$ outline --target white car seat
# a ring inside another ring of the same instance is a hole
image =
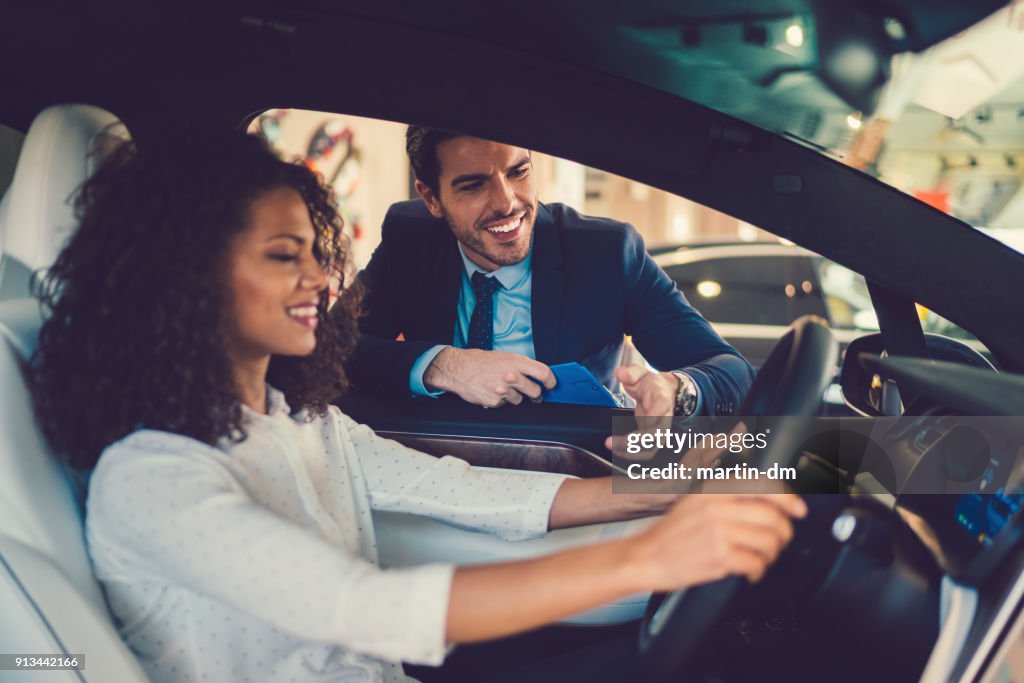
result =
[[[40,655],[85,655],[83,671],[0,671],[0,681],[48,682],[53,681],[115,681],[129,683],[148,681],[143,670],[117,635],[99,587],[92,574],[83,536],[81,507],[65,467],[52,455],[33,418],[31,399],[22,370],[33,349],[40,322],[39,304],[34,298],[0,298],[0,640],[4,652]],[[111,114],[87,105],[65,105],[44,110],[30,128],[8,196],[0,229],[6,251],[0,264],[1,293],[27,292],[30,271],[50,264],[75,223],[67,198],[92,169],[86,158],[97,137],[117,121]]]
[[[40,113],[33,122],[24,141],[12,181],[0,204],[0,300],[29,297],[29,281],[32,271],[51,265],[76,223],[70,199],[75,190],[92,172],[108,141],[126,138],[128,133],[115,116],[95,106],[74,104],[53,106]]]

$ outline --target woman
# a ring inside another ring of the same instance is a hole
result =
[[[118,149],[83,187],[76,201],[81,225],[38,289],[49,310],[32,363],[38,418],[53,446],[78,468],[93,468],[87,507],[87,537],[93,563],[124,638],[155,681],[216,680],[404,680],[400,660],[438,665],[451,645],[515,634],[631,593],[679,588],[737,573],[757,579],[791,535],[790,517],[803,514],[802,502],[790,496],[695,496],[677,503],[659,523],[635,537],[510,564],[466,568],[438,565],[383,571],[378,568],[370,509],[409,511],[519,539],[554,528],[662,512],[672,500],[667,496],[612,495],[609,481],[476,471],[454,458],[436,459],[377,436],[328,404],[346,385],[342,362],[354,344],[359,299],[356,287],[342,289],[336,323],[328,323],[329,281],[346,271],[342,226],[329,193],[307,169],[279,161],[259,140],[233,133],[195,131]]]

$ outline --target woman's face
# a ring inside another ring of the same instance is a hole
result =
[[[234,238],[229,259],[229,283],[233,305],[233,319],[230,323],[229,352],[235,362],[268,360],[273,354],[299,356],[311,354],[316,344],[315,332],[318,321],[318,306],[321,292],[327,287],[328,278],[312,253],[315,234],[307,207],[298,192],[286,186],[267,192],[251,204],[248,227]]]

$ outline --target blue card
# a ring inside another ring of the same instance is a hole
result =
[[[610,407],[621,407],[621,403],[594,375],[587,367],[575,362],[549,366],[555,376],[557,383],[553,389],[545,390],[542,395],[544,402],[569,404],[603,406]]]

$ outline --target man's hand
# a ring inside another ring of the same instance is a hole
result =
[[[635,412],[638,426],[641,431],[670,427],[675,408],[675,401],[680,379],[668,372],[654,373],[639,365],[617,367],[615,374],[624,391],[636,401]],[[617,450],[612,437],[607,437],[605,444],[609,450]]]
[[[540,401],[542,388],[538,381],[546,388],[553,388],[557,381],[548,366],[522,355],[508,352],[471,349],[446,348],[437,355],[424,373],[424,383],[429,389],[453,392],[467,402],[489,408],[499,406],[505,403],[520,404],[525,397],[535,401]]]
[[[642,427],[645,421],[640,418],[650,418],[673,417],[675,409],[675,402],[680,380],[673,374],[666,372],[654,373],[639,365],[631,365],[617,368],[615,374],[624,391],[636,401],[635,414]]]

